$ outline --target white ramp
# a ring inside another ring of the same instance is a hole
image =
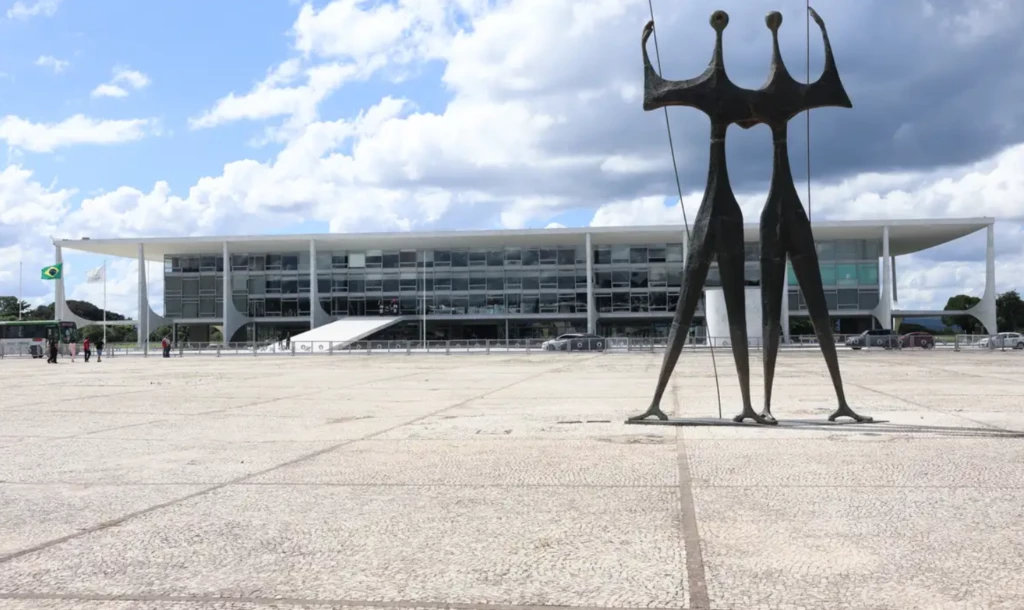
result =
[[[291,352],[293,348],[296,353],[325,352],[335,349],[340,349],[397,323],[403,319],[402,317],[351,317],[342,319],[291,337],[291,346],[286,342],[279,342],[262,348],[258,351],[267,353],[280,352]]]

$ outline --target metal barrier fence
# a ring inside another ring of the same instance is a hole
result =
[[[370,341],[340,342],[318,341],[309,342],[295,341],[265,344],[233,343],[226,344],[188,343],[172,346],[169,357],[201,356],[332,355],[411,354],[532,353],[547,351],[576,351],[618,353],[650,353],[663,351],[667,343],[667,337],[643,338],[609,337],[591,339],[589,344],[570,341],[552,344],[550,339],[414,341]],[[859,350],[946,349],[958,351],[1002,350],[1024,350],[1024,339],[1019,341],[1002,335],[962,335],[931,336],[924,342],[912,341],[907,345],[896,335],[867,336],[861,335],[835,336],[837,347]],[[138,357],[162,357],[162,349],[158,343],[141,350],[136,344],[108,344],[103,351],[103,358]],[[723,337],[706,338],[689,336],[684,349],[705,350],[711,346],[727,352],[731,351],[730,339]],[[779,341],[784,350],[816,349],[819,343],[814,335],[791,336],[790,341]],[[0,345],[0,358],[15,358],[46,357],[40,349],[31,352],[27,347]],[[761,338],[749,340],[749,347],[756,352],[763,347]],[[67,346],[62,346],[61,357],[68,358]],[[84,357],[79,343],[78,358]],[[94,348],[92,356],[95,360],[98,356]],[[858,344],[850,343],[857,338]]]

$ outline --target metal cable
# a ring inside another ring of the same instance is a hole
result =
[[[806,165],[808,221],[810,223],[812,216],[811,177],[810,133],[811,123],[811,112],[809,108],[806,112]],[[810,11],[809,0],[805,0],[806,54],[806,82],[810,85]]]
[[[668,111],[667,107],[663,108],[676,186],[683,217],[687,238],[686,249],[690,247],[691,236],[684,204],[679,173],[676,158]],[[718,405],[719,418],[722,418],[721,394],[716,360],[714,352],[713,340],[709,340],[709,344],[715,380]],[[662,73],[658,41],[657,28],[653,29],[653,36],[658,72]],[[653,0],[648,0],[651,22],[655,22],[653,6]],[[702,299],[706,316],[706,302],[702,293]],[[686,329],[687,336],[690,329]]]

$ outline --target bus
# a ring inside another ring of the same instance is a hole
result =
[[[52,320],[34,321],[20,320],[16,321],[0,321],[0,355],[24,355],[29,354],[34,358],[40,358],[44,356],[47,350],[46,341],[52,338],[59,338],[60,342],[65,344],[76,338],[77,328],[75,322],[60,322]]]

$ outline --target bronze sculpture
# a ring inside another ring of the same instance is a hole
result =
[[[659,404],[682,349],[712,260],[717,254],[743,404],[741,413],[733,418],[736,423],[749,419],[765,424],[777,423],[769,408],[779,341],[786,258],[790,257],[837,394],[839,408],[828,418],[849,417],[859,422],[872,420],[855,413],[846,402],[810,223],[800,201],[790,170],[786,137],[789,120],[800,113],[818,107],[853,107],[838,75],[824,23],[812,8],[809,13],[822,32],[825,49],[825,68],[819,80],[809,84],[797,83],[789,74],[780,56],[777,33],[783,18],[776,10],[768,14],[765,21],[773,36],[773,51],[768,81],[758,90],[741,89],[728,79],[722,57],[722,34],[730,19],[724,11],[715,11],[709,19],[717,37],[710,66],[697,78],[681,81],[665,81],[653,68],[646,47],[654,27],[653,21],[646,23],[642,38],[645,78],[644,111],[673,106],[690,106],[707,114],[711,122],[711,148],[707,186],[688,247],[685,277],[654,396],[647,412],[629,419],[634,422],[652,416],[668,420]],[[773,130],[774,158],[771,185],[760,223],[765,392],[764,410],[758,415],[750,405],[748,346],[744,304],[743,218],[728,181],[724,143],[727,127],[734,123],[745,129],[764,123]]]

